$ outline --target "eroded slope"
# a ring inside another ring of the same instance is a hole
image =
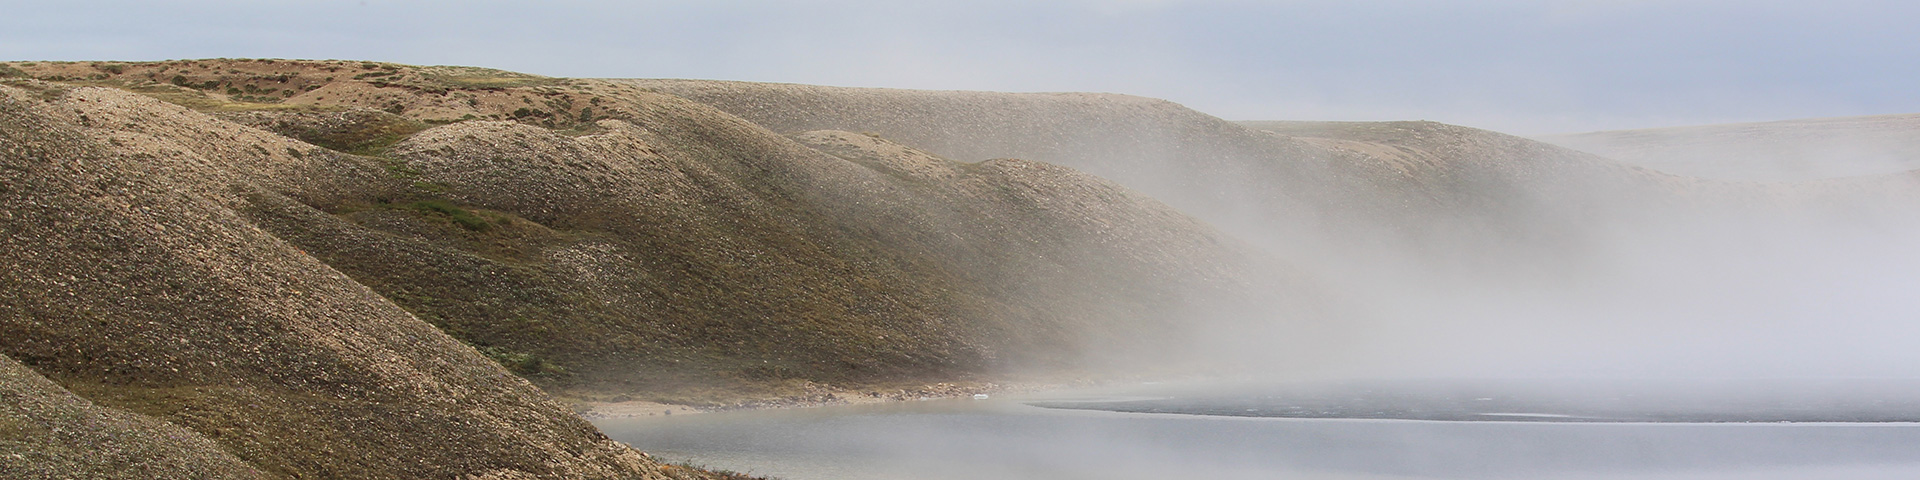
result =
[[[0,187],[0,259],[0,351],[95,404],[138,413],[192,430],[268,476],[351,478],[651,478],[659,475],[649,459],[609,440],[533,387],[469,348],[258,226],[245,213],[259,204],[299,201],[321,204],[379,184],[364,179],[383,177],[379,164],[348,157],[120,91],[26,82],[0,88]]]

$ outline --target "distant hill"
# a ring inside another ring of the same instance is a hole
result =
[[[1704,178],[1762,181],[1799,181],[1882,174],[1920,170],[1920,114],[1886,115],[1609,131],[1542,136],[1536,139],[1661,171]]]

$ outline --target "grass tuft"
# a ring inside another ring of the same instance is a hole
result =
[[[478,216],[445,200],[424,200],[413,202],[407,206],[413,210],[443,215],[464,228],[474,231],[486,231],[493,226],[492,222]]]
[[[475,349],[509,370],[522,376],[539,377],[546,377],[567,376],[570,372],[562,366],[552,363],[537,355],[529,353],[516,352],[494,346],[480,346]]]

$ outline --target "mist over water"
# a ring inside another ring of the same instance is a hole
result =
[[[1037,479],[1060,478],[1147,479],[1172,478],[1267,479],[1499,478],[1594,479],[1910,478],[1920,472],[1920,455],[1910,447],[1920,441],[1920,429],[1907,424],[1700,424],[1381,421],[1377,420],[1254,418],[1047,409],[1025,405],[1021,401],[1112,400],[1120,390],[1013,400],[960,400],[604,420],[595,423],[610,435],[664,458],[789,479]]]
[[[1195,315],[1189,356],[1175,367],[1148,374],[1199,375],[1209,380],[1182,385],[1133,385],[1039,396],[597,421],[608,434],[659,456],[792,479],[1289,478],[1362,479],[1395,478],[1663,479],[1915,478],[1920,469],[1920,353],[1911,348],[1920,331],[1920,226],[1903,199],[1912,184],[1862,182],[1810,192],[1776,185],[1715,183],[1694,186],[1718,196],[1700,202],[1649,203],[1588,192],[1563,192],[1584,202],[1527,212],[1518,222],[1570,226],[1551,235],[1517,238],[1469,221],[1418,242],[1314,235],[1331,231],[1245,214],[1250,205],[1209,212],[1171,201],[1263,251],[1309,288],[1273,292],[1256,305]]]
[[[1919,373],[1920,358],[1909,346],[1920,330],[1912,320],[1920,310],[1920,281],[1913,273],[1920,263],[1909,246],[1919,239],[1910,231],[1881,231],[1854,226],[1819,229],[1756,228],[1741,224],[1722,227],[1705,218],[1700,224],[1618,239],[1617,243],[1597,247],[1593,264],[1580,267],[1587,276],[1568,278],[1478,278],[1420,271],[1324,276],[1357,301],[1355,319],[1330,332],[1318,353],[1338,361],[1324,371],[1371,376],[1555,376],[1908,377]],[[1262,332],[1274,338],[1286,338],[1287,330]]]
[[[1906,197],[1887,197],[1875,190],[1914,191],[1913,184],[1901,180],[1892,187],[1867,181],[1850,193],[1818,198],[1758,198],[1748,202],[1647,208],[1626,197],[1616,205],[1582,205],[1601,212],[1545,244],[1520,242],[1509,250],[1488,246],[1498,233],[1472,232],[1406,248],[1406,244],[1354,242],[1345,245],[1340,238],[1266,240],[1275,232],[1260,225],[1222,225],[1311,274],[1327,306],[1322,317],[1307,319],[1283,305],[1210,324],[1211,362],[1246,375],[1288,378],[1912,378],[1920,375],[1920,352],[1909,347],[1920,337],[1920,267],[1920,227]],[[1791,189],[1779,184],[1735,184],[1733,189]],[[1195,214],[1206,219],[1232,219],[1230,215]],[[1542,218],[1540,223],[1563,222],[1569,218]]]
[[[790,418],[744,414],[601,425],[646,450],[711,461],[718,467],[810,465],[803,478],[938,478],[954,470],[969,478],[1379,478],[1699,478],[1902,477],[1920,463],[1906,452],[1920,417],[1920,353],[1906,346],[1920,336],[1920,274],[1916,183],[1903,175],[1790,184],[1709,180],[1629,167],[1609,159],[1502,134],[1428,122],[1285,122],[1256,129],[1150,99],[1092,95],[1019,95],[747,85],[738,98],[820,97],[845,109],[816,116],[809,111],[754,118],[779,130],[858,130],[964,162],[1009,157],[1064,165],[1113,181],[1205,222],[1254,254],[1247,296],[1195,294],[1172,334],[1130,343],[1110,329],[1084,342],[1101,362],[1088,370],[1124,378],[1203,379],[1216,383],[1188,391],[1133,387],[1075,405],[884,411],[831,408]],[[751,103],[722,106],[750,117],[763,109]]]
[[[1088,333],[1094,373],[1212,381],[1188,391],[1136,386],[1072,401],[942,403],[599,422],[611,435],[663,455],[793,478],[1905,478],[1919,474],[1920,416],[1920,321],[1920,212],[1913,208],[1920,186],[1901,175],[1792,184],[1731,181],[1782,178],[1772,174],[1707,177],[1631,168],[1614,160],[1495,133],[1427,122],[1238,124],[1149,98],[1077,94],[1023,95],[750,85],[725,95],[681,90],[776,131],[857,130],[966,163],[1013,157],[1062,165],[1113,181],[1208,223],[1260,255],[1248,296],[1199,297],[1175,324],[1181,331],[1136,342]],[[1904,159],[1855,158],[1851,169],[1794,164],[1794,172],[1880,173]],[[1717,169],[1740,169],[1744,158],[1702,159]],[[793,97],[809,108],[768,113]],[[1886,152],[1826,143],[1829,152]]]

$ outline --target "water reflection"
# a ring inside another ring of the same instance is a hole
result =
[[[1670,478],[1674,479],[1825,478],[1920,478],[1920,425],[1905,423],[1810,423],[1778,424],[1463,422],[1351,419],[1257,418],[1133,413],[1039,408],[1026,403],[1091,400],[1055,394],[1037,397],[934,401],[803,409],[601,420],[596,423],[611,436],[659,456],[791,480],[838,479],[942,479],[1213,478],[1238,479],[1307,478]]]
[[[1562,379],[1460,380],[1450,379],[1264,383],[1136,388],[1153,394],[1139,398],[1033,402],[1038,406],[1140,413],[1171,413],[1258,417],[1323,418],[1479,421],[1752,423],[1761,422],[1821,422],[1825,423],[1920,422],[1920,380],[1903,379],[1718,379]]]

